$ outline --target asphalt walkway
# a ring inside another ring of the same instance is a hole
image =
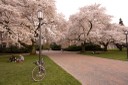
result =
[[[43,54],[47,55],[55,62],[69,73],[72,75],[82,83],[82,85],[128,85],[128,61],[123,61],[108,59],[95,57],[83,55],[72,52],[67,52],[51,51],[43,51]]]

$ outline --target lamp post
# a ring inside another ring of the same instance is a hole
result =
[[[128,58],[128,38],[127,40],[128,36],[128,31],[125,31],[126,38],[126,42],[127,54],[127,60]]]
[[[41,10],[39,10],[37,15],[39,22],[39,63],[41,63],[41,47],[42,49],[41,42],[41,21],[43,17],[43,14]]]

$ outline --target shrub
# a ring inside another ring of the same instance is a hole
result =
[[[30,48],[26,48],[22,47],[20,48],[14,45],[12,45],[8,47],[0,47],[0,52],[3,53],[26,53],[30,52],[31,49]]]
[[[91,43],[86,43],[85,48],[85,50],[90,51],[102,51],[103,49],[98,45]]]
[[[80,51],[81,50],[81,46],[73,45],[69,46],[70,47],[63,49],[66,51]]]
[[[51,49],[54,50],[61,50],[61,45],[57,45],[56,43],[52,43],[50,46]]]
[[[86,43],[85,46],[85,50],[88,51],[102,51],[103,49],[98,45],[90,43]],[[82,49],[82,47],[80,46],[74,45],[73,45],[69,46],[70,47],[63,49],[66,51],[81,51]]]

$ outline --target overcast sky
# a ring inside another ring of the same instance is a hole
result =
[[[128,3],[127,3],[128,1],[126,0],[56,0],[56,3],[57,9],[59,13],[63,13],[67,19],[71,14],[72,14],[76,13],[79,9],[79,8],[87,5],[96,4],[94,3],[99,4],[101,4],[101,6],[106,8],[106,13],[110,15],[114,16],[113,21],[114,23],[118,23],[119,22],[119,18],[122,18],[123,21],[126,26],[128,26]]]

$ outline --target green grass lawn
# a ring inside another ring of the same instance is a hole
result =
[[[43,57],[45,64],[46,71],[46,75],[44,79],[40,82],[36,82],[32,80],[31,75],[31,73],[32,69],[36,66],[32,63],[38,59],[38,57],[33,55],[25,56],[25,61],[22,63],[9,62],[8,59],[9,59],[9,55],[1,55],[0,58],[0,85],[81,85],[81,84],[78,80],[74,79],[71,75],[66,72],[52,61],[52,60],[45,56],[46,57]]]
[[[119,60],[125,60],[123,61],[127,60],[126,50],[121,51],[115,50],[110,50],[106,52],[102,52],[94,54],[91,52],[86,52],[83,54],[88,55],[99,57],[112,59]]]

